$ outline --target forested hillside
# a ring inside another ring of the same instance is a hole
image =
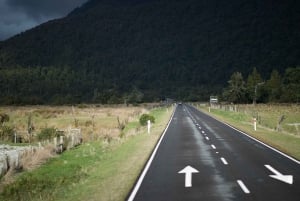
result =
[[[225,1],[213,0],[92,0],[86,4],[70,13],[67,17],[51,21],[9,39],[0,43],[0,102],[5,104],[20,103],[57,103],[92,102],[111,103],[129,101],[134,102],[159,100],[165,97],[186,100],[207,100],[208,95],[221,93],[233,73],[239,71],[246,77],[255,68],[260,72],[263,79],[268,79],[274,68],[283,75],[286,68],[300,66],[300,1],[292,0],[279,1],[261,0],[229,0]]]

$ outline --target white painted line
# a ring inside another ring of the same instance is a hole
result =
[[[212,144],[211,147],[214,149],[216,149],[215,145]]]
[[[148,161],[145,167],[136,184],[130,195],[130,196],[127,201],[133,201],[139,189],[146,174],[154,158],[161,143],[169,127],[174,115],[177,108],[177,106],[174,110],[172,115],[160,139],[155,147],[154,151],[152,152],[151,156]]]
[[[209,140],[209,137],[206,137],[206,140]]]
[[[216,152],[216,154],[219,154],[219,152]]]
[[[199,128],[200,129],[201,129],[200,125]]]
[[[228,165],[228,163],[225,158],[222,157],[221,160],[222,161],[224,165]]]
[[[291,160],[298,164],[300,164],[300,161],[295,159],[288,155],[272,147],[257,139],[238,129],[230,125],[215,118],[207,114],[205,115],[207,115],[219,122],[231,128],[248,137],[257,142],[274,151]],[[199,111],[202,113],[204,112]]]
[[[238,180],[237,181],[237,182],[242,190],[245,192],[243,193],[249,194],[250,192],[248,188],[247,188],[243,182],[244,181]]]
[[[204,134],[206,132],[202,131],[200,131]]]

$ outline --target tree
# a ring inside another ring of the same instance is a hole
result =
[[[295,67],[297,68],[290,68],[286,69],[284,78],[283,83],[283,90],[282,101],[287,102],[296,102],[298,103],[300,99],[300,67]]]
[[[281,99],[280,98],[282,91],[282,80],[281,76],[277,70],[273,70],[270,76],[270,79],[267,81],[266,86],[267,91],[268,95],[268,101],[271,102],[277,102]]]
[[[245,83],[242,75],[240,72],[236,72],[234,73],[233,73],[229,81],[228,82],[228,87],[224,90],[223,95],[226,100],[235,103],[240,103],[244,101],[246,92]]]
[[[263,84],[263,82],[261,76],[258,72],[256,68],[254,66],[252,73],[248,75],[247,82],[247,92],[249,99],[253,100],[253,104],[256,104],[256,101],[260,96],[261,95],[259,90],[258,87]]]

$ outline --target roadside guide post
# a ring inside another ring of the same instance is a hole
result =
[[[149,120],[147,121],[148,129],[148,134],[150,134],[151,125],[151,121]]]
[[[255,132],[257,129],[257,125],[256,118],[253,118],[253,123]]]

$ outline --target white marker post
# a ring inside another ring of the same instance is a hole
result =
[[[148,134],[150,134],[151,126],[151,121],[149,120],[147,121],[148,129]]]
[[[255,132],[257,129],[257,125],[256,118],[253,118],[253,123]]]

